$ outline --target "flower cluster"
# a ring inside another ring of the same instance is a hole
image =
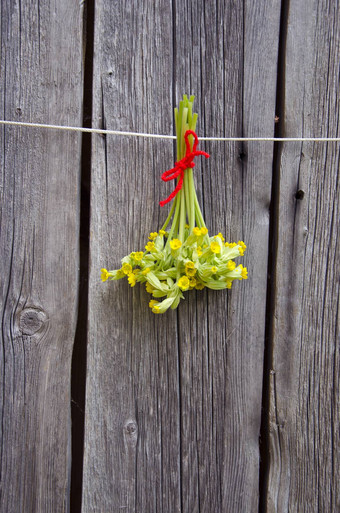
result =
[[[177,238],[169,240],[168,233],[163,230],[151,233],[144,252],[133,252],[122,259],[122,265],[120,269],[112,271],[102,270],[102,280],[116,280],[126,276],[131,287],[135,286],[137,282],[146,284],[146,289],[153,297],[149,304],[154,313],[163,313],[170,308],[174,309],[178,306],[180,299],[184,299],[183,292],[194,289],[201,290],[207,288],[218,290],[229,288],[230,289],[234,280],[247,279],[247,269],[241,264],[237,266],[234,259],[243,255],[246,247],[243,241],[236,243],[226,243],[221,233],[210,238],[206,227],[201,228],[195,227],[190,234],[188,225],[186,225],[184,243]]]
[[[241,264],[236,265],[234,259],[243,255],[246,247],[243,241],[236,243],[227,243],[221,233],[211,237],[209,236],[197,198],[193,177],[194,157],[199,156],[210,157],[206,152],[197,151],[198,139],[194,131],[198,115],[192,112],[193,96],[189,100],[185,94],[179,108],[175,110],[175,116],[177,139],[177,153],[178,161],[173,169],[163,173],[162,180],[167,181],[177,178],[177,186],[167,199],[159,203],[163,206],[174,198],[173,205],[163,226],[159,231],[150,233],[149,240],[145,246],[145,251],[132,252],[121,260],[121,269],[110,271],[101,269],[102,281],[120,279],[126,277],[132,288],[138,283],[145,283],[146,289],[153,297],[149,304],[154,313],[163,313],[170,308],[175,309],[184,297],[183,292],[194,289],[201,290],[206,287],[215,290],[230,289],[234,280],[247,279],[247,268]],[[170,230],[166,231],[170,221],[172,221]]]

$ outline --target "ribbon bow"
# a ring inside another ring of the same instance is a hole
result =
[[[186,154],[180,161],[176,162],[173,168],[164,172],[161,177],[163,181],[167,182],[172,180],[178,177],[180,177],[176,187],[166,200],[160,201],[160,206],[162,207],[173,199],[183,186],[184,172],[186,169],[195,167],[194,157],[201,155],[205,156],[207,158],[211,157],[209,154],[203,151],[197,151],[196,149],[199,143],[198,138],[195,132],[191,130],[187,130],[184,136],[186,147]],[[192,135],[194,138],[194,142],[192,152],[191,150],[190,143],[188,139],[189,135]]]

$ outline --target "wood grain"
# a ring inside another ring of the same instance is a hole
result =
[[[180,511],[180,482],[179,475],[180,455],[178,365],[176,312],[171,312],[167,323],[163,318],[154,316],[148,306],[148,295],[143,287],[130,288],[127,282],[100,283],[100,267],[116,268],[120,266],[120,259],[132,251],[144,249],[149,233],[158,229],[165,218],[158,205],[161,195],[160,174],[173,160],[173,142],[109,137],[93,137],[93,151],[91,217],[89,324],[83,499],[83,511],[148,511]],[[94,126],[157,133],[172,133],[172,15],[170,2],[120,2],[98,1],[96,7],[93,113]]]
[[[70,459],[70,366],[77,309],[80,152],[81,135],[3,126],[0,132],[1,158],[1,200],[0,267],[1,355],[0,360],[2,381],[0,437],[1,441],[1,483],[0,510],[7,513],[32,512],[68,512]],[[78,3],[62,0],[58,2],[45,2],[43,7],[38,3],[14,1],[1,3],[1,34],[0,113],[2,119],[47,123],[79,125],[82,119],[82,9]]]
[[[270,414],[271,458],[267,504],[268,512],[336,512],[340,510],[339,477],[339,277],[340,258],[339,237],[339,145],[310,143],[286,144],[282,148],[280,171],[277,258],[273,328],[273,353]],[[289,9],[284,83],[285,101],[284,127],[286,136],[339,136],[339,2],[317,1],[309,0],[303,4],[292,0]]]
[[[236,285],[227,294],[210,291],[206,294],[188,295],[188,301],[179,311],[181,370],[183,511],[253,512],[258,510],[259,488],[259,439],[261,408],[269,215],[273,150],[272,144],[225,144],[215,142],[205,146],[212,155],[200,176],[200,187],[207,224],[212,233],[223,232],[229,241],[245,240],[249,248],[244,259],[249,268],[250,280]],[[206,3],[193,10],[190,18],[184,18],[179,8],[177,20],[181,37],[178,42],[177,78],[176,91],[191,88],[198,94],[200,115],[199,132],[205,135],[251,136],[274,132],[277,47],[279,26],[279,3],[247,2],[242,6],[229,3]],[[181,59],[191,45],[195,48],[200,47],[200,56],[194,54]],[[186,67],[193,70],[189,76],[185,72]],[[190,1],[185,8],[190,12]],[[187,23],[192,30],[186,30]]]
[[[93,140],[88,364],[83,501],[83,512],[107,511],[188,512],[255,512],[258,506],[259,438],[261,405],[269,215],[273,150],[271,143],[246,145],[213,143],[200,146],[212,154],[211,160],[194,168],[208,225],[212,232],[223,231],[230,240],[244,238],[250,248],[244,262],[250,267],[250,281],[236,285],[231,293],[189,293],[178,311],[155,317],[149,310],[147,294],[141,287],[132,289],[122,282],[100,284],[100,267],[116,268],[125,254],[143,248],[149,232],[158,229],[166,215],[158,206],[158,200],[167,195],[159,179],[162,170],[168,169],[173,161],[172,145],[168,142],[95,136]],[[172,133],[172,109],[184,92],[197,95],[196,109],[199,113],[198,135],[270,135],[274,132],[276,73],[280,11],[278,2],[247,2],[243,5],[219,2],[112,2],[101,0],[96,3],[94,81],[94,120],[97,127],[160,133]]]

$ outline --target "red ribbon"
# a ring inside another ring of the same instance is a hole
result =
[[[211,157],[209,154],[203,151],[197,151],[196,149],[199,143],[198,138],[195,132],[191,130],[187,130],[184,136],[186,147],[186,152],[185,157],[180,160],[181,161],[176,162],[174,168],[171,169],[164,172],[161,177],[163,181],[167,182],[172,180],[180,176],[179,180],[175,189],[169,196],[168,198],[160,202],[160,206],[162,207],[173,199],[183,186],[184,172],[186,169],[195,167],[194,157],[201,155],[205,156],[207,158]],[[192,135],[194,138],[194,142],[192,152],[191,150],[190,143],[188,139],[189,135]]]

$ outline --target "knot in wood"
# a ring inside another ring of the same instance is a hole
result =
[[[125,425],[125,429],[127,434],[131,436],[132,435],[137,431],[137,426],[136,422],[132,421],[128,421]]]
[[[20,313],[19,320],[19,324],[21,332],[26,335],[32,336],[45,327],[45,324],[47,320],[47,316],[44,311],[36,308],[24,308]]]
[[[125,422],[124,427],[124,441],[126,448],[131,447],[129,448],[133,448],[135,447],[137,443],[138,433],[138,426],[136,421],[132,419],[130,419]]]

